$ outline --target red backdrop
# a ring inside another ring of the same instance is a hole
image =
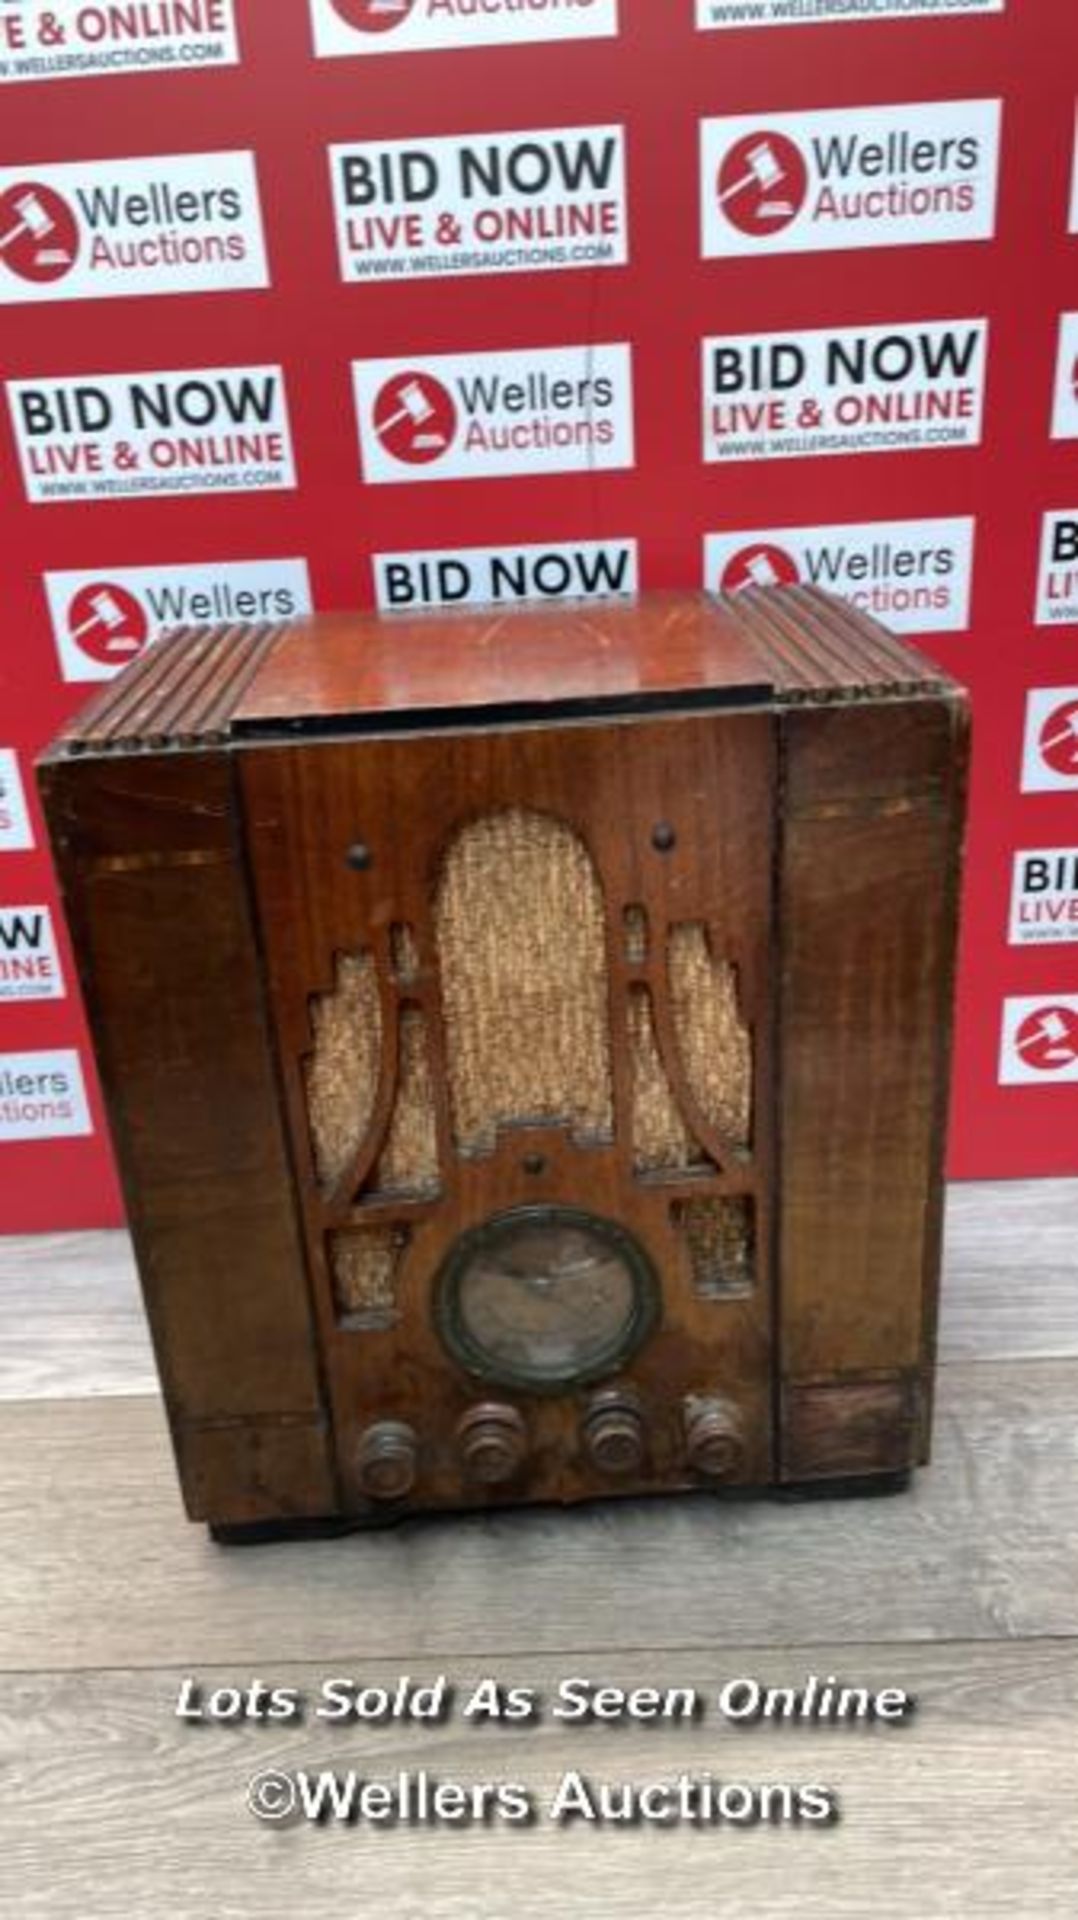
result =
[[[72,709],[171,619],[233,617],[326,607],[463,595],[605,591],[801,575],[853,594],[919,641],[974,692],[975,748],[951,1163],[958,1177],[1074,1172],[1078,1163],[1078,420],[1074,59],[1078,25],[1071,6],[976,0],[283,0],[161,0],[115,6],[0,0],[0,295],[5,343],[1,494],[5,620],[0,739],[0,1231],[98,1224],[120,1217],[100,1108],[31,782],[31,756]]]

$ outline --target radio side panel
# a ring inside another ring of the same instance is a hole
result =
[[[331,1513],[338,1498],[294,1198],[235,819],[230,755],[205,751],[54,758],[40,767],[40,785],[78,963],[187,1505],[191,1517],[238,1523]]]
[[[967,739],[966,705],[954,696],[792,708],[783,721],[784,806],[779,863],[780,1287],[779,1474],[789,1481],[900,1471],[927,1458],[939,1264],[946,1106]]]

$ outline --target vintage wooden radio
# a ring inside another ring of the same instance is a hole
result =
[[[966,740],[963,696],[938,670],[846,605],[795,587],[522,612],[314,619],[283,627],[182,629],[149,651],[103,692],[45,756],[40,777],[115,1140],[187,1505],[224,1540],[441,1509],[740,1484],[889,1483],[926,1457],[930,1416],[952,969]]]

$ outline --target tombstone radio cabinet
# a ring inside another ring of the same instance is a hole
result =
[[[175,631],[108,685],[43,758],[40,779],[104,1088],[187,1506],[227,1541],[446,1509],[702,1487],[892,1485],[928,1453],[951,985],[966,738],[964,698],[938,670],[842,602],[792,587],[546,608]]]

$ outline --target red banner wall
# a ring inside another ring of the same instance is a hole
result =
[[[0,688],[0,1232],[104,1224],[120,1218],[100,1106],[30,778],[33,754],[72,709],[171,621],[255,617],[337,606],[606,591],[803,576],[855,596],[930,652],[973,690],[975,748],[950,1170],[960,1178],[1078,1171],[1078,313],[1073,8],[1006,0],[255,0],[154,0],[111,6],[0,0],[0,303],[4,338],[0,484],[5,631]]]

